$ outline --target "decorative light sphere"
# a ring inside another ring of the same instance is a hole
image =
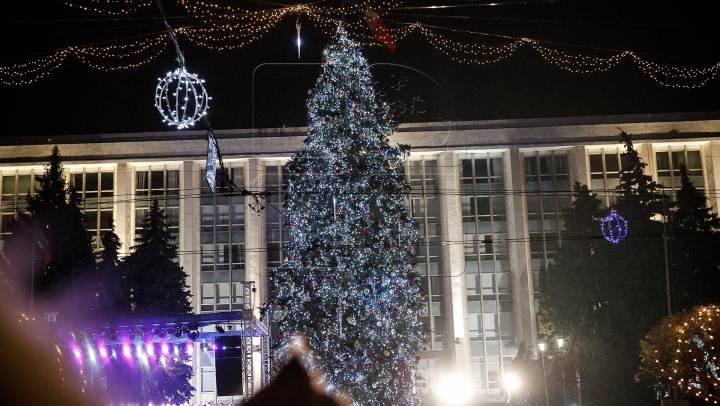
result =
[[[159,83],[156,89],[155,106],[163,117],[163,121],[172,126],[176,126],[180,129],[188,128],[201,119],[207,113],[209,97],[203,84],[204,80],[199,78],[196,74],[188,73],[184,67],[177,69],[173,72],[169,72],[165,78],[159,79]]]
[[[610,214],[601,220],[601,229],[605,239],[613,243],[617,243],[626,237],[628,232],[628,222],[622,217],[613,209],[612,209]]]

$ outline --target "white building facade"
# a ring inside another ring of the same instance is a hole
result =
[[[620,128],[630,134],[650,173],[671,195],[679,186],[679,164],[684,161],[696,186],[704,190],[715,209],[720,203],[720,113],[700,113],[409,124],[401,126],[389,140],[412,146],[405,170],[413,189],[407,204],[418,223],[423,244],[417,261],[428,303],[424,320],[433,330],[428,351],[421,354],[421,368],[431,392],[441,375],[452,371],[471,377],[478,400],[498,398],[504,370],[521,345],[536,347],[544,339],[537,319],[539,270],[553,260],[562,227],[560,212],[570,205],[573,182],[587,184],[611,205],[621,166]],[[283,226],[282,201],[285,162],[300,148],[306,135],[304,128],[216,131],[222,158],[235,183],[252,191],[276,191],[260,213],[251,209],[252,199],[211,193],[205,181],[206,135],[204,131],[5,138],[0,141],[0,234],[4,233],[16,210],[25,210],[25,198],[36,174],[41,174],[53,146],[58,144],[69,179],[83,195],[89,230],[97,244],[113,218],[126,254],[152,200],[157,197],[178,237],[180,263],[188,274],[196,314],[240,310],[243,281],[255,281],[254,309],[267,300],[266,275],[281,262],[288,235]],[[208,400],[227,403],[232,399],[216,398],[212,353],[194,357],[196,404]]]

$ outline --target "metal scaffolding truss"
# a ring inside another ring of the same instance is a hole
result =
[[[61,345],[71,345],[79,340],[110,346],[119,345],[123,342],[165,342],[174,344],[192,342],[201,344],[211,344],[218,336],[241,335],[244,354],[242,375],[244,397],[249,398],[254,395],[254,379],[253,364],[254,356],[253,339],[260,339],[260,353],[262,369],[261,384],[263,388],[270,384],[270,352],[271,340],[268,325],[253,315],[252,294],[254,282],[243,282],[241,311],[210,313],[172,317],[140,318],[136,319],[110,320],[91,322],[63,322],[61,315],[51,319],[57,326],[55,340]],[[218,328],[214,331],[201,331],[203,327],[235,325],[235,329]]]

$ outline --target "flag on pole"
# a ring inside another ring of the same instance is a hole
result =
[[[378,41],[382,42],[393,52],[396,48],[396,44],[394,40],[390,34],[386,26],[377,13],[369,8],[364,11],[366,21],[370,29],[373,33]]]
[[[216,162],[218,154],[217,148],[217,144],[212,131],[208,131],[208,148],[206,170],[206,179],[209,186],[212,191],[215,192],[216,170]]]

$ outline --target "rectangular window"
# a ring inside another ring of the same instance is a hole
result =
[[[528,245],[530,252],[533,280],[537,280],[540,269],[548,266],[555,254],[559,245],[558,231],[561,227],[560,213],[571,205],[571,194],[567,155],[559,151],[541,152],[527,153],[524,158],[525,189],[527,193],[525,199],[528,216]],[[602,155],[590,155],[589,160],[590,164],[591,180],[593,184],[605,186],[604,159]],[[498,301],[500,311],[512,312],[509,297],[504,297],[504,294],[510,294],[509,274],[503,273],[498,278],[498,284],[502,285],[502,289],[498,288],[499,292]],[[508,326],[512,320],[511,316],[501,316],[501,320],[505,317],[503,332],[514,332],[514,326]],[[615,177],[619,166],[619,159],[615,154],[608,160],[615,163],[610,165],[616,170]],[[532,285],[535,299],[539,299],[539,287],[536,283]],[[539,324],[537,334],[543,336]],[[540,173],[539,177],[535,173]]]
[[[242,290],[231,290],[231,284],[245,281],[245,243],[245,222],[244,197],[225,189],[217,188],[215,193],[209,188],[205,179],[206,173],[203,169],[200,174],[201,192],[200,222],[201,226],[201,282],[203,282],[203,297],[201,303],[201,312],[215,312],[241,310],[241,305],[235,305],[243,301],[235,295],[242,295]],[[231,181],[240,188],[244,185],[244,168],[238,164],[230,169]],[[173,176],[167,176],[168,187],[178,185],[177,179]]]
[[[90,236],[95,247],[99,250],[103,248],[101,239],[103,234],[112,229],[114,219],[113,215],[114,193],[114,172],[104,171],[100,171],[96,169],[85,168],[82,172],[74,172],[69,175],[69,181],[83,201],[82,209],[87,218],[85,225],[87,231]]]
[[[171,233],[176,239],[179,235],[179,170],[165,169],[157,169],[153,168],[150,170],[137,170],[135,180],[136,214],[135,230],[137,234],[142,228],[142,221],[147,214],[147,210],[156,198],[160,207],[168,217],[167,222]]]
[[[266,237],[267,259],[267,268],[268,272],[280,265],[283,257],[283,246],[289,242],[284,226],[284,212],[282,199],[286,191],[285,188],[287,184],[288,174],[284,166],[275,165],[265,167],[266,180],[265,185],[266,190],[275,193],[267,198],[267,205],[265,210],[266,216]]]
[[[432,331],[430,338],[430,346],[432,350],[442,350],[443,330],[443,324],[445,319],[444,304],[443,264],[441,238],[440,205],[438,196],[437,161],[432,159],[411,160],[406,163],[406,175],[412,186],[411,198],[407,199],[406,203],[413,219],[417,222],[419,233],[419,244],[417,250],[418,271],[422,275],[421,284],[426,294],[425,300],[427,306],[430,310],[430,314],[420,318]]]
[[[676,150],[656,152],[656,160],[657,182],[665,187],[665,193],[674,198],[677,192],[681,187],[681,179],[680,166],[684,164],[687,169],[689,179],[697,189],[704,189],[704,181],[700,151],[698,150],[687,150],[686,148],[681,151]]]
[[[508,331],[514,331],[514,326],[502,326],[503,315],[508,314],[512,319],[512,309],[508,309],[505,303],[512,298],[507,270],[500,262],[508,262],[507,226],[505,189],[502,157],[489,154],[470,154],[461,159],[461,195],[466,267],[465,272],[468,307],[468,319],[470,342],[470,355],[472,379],[481,394],[499,394],[497,387],[489,384],[498,378],[489,375],[488,363],[493,362],[498,369],[506,367],[496,363],[497,356],[489,357],[500,352],[500,342],[505,349],[514,347],[514,337],[504,333]],[[527,174],[534,182],[539,190],[541,181],[545,181],[548,173],[552,173],[553,160],[544,160],[542,165],[535,164],[531,168],[532,172]],[[542,204],[538,201],[538,208]]]
[[[605,148],[599,153],[594,153],[589,155],[590,171],[590,189],[597,194],[607,207],[611,206],[615,200],[615,195],[614,191],[620,183],[620,178],[623,170],[627,165],[626,159],[620,149],[616,148],[609,149]]]

